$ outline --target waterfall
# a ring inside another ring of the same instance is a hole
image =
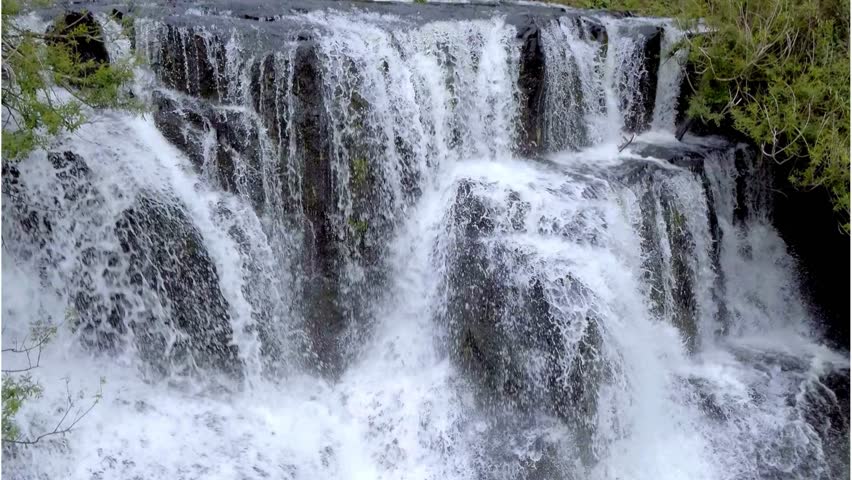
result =
[[[653,116],[652,128],[663,131],[674,133],[681,87],[683,81],[688,48],[680,44],[685,38],[685,33],[672,23],[665,25],[660,52],[660,64],[658,75],[656,98],[656,103]]]
[[[117,112],[92,112],[91,122],[17,164],[3,166],[3,348],[26,336],[34,320],[58,326],[34,373],[45,395],[25,403],[16,419],[25,438],[50,429],[71,392],[79,409],[101,388],[103,398],[66,436],[3,451],[8,478],[119,478],[692,479],[840,479],[848,469],[848,353],[824,347],[793,258],[772,223],[771,173],[749,147],[723,139],[656,135],[674,130],[684,56],[671,50],[683,33],[663,19],[628,18],[534,5],[321,4],[287,7],[141,6],[136,11],[133,41],[109,29],[110,55],[125,55],[131,46],[144,60],[132,89],[152,110],[140,118]],[[4,364],[26,361],[5,351]],[[621,151],[622,137],[635,135],[636,140]]]

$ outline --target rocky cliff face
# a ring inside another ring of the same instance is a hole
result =
[[[357,338],[370,330],[364,319],[368,302],[382,291],[382,252],[400,212],[416,198],[424,170],[445,147],[460,156],[502,151],[534,156],[561,149],[588,146],[611,132],[589,129],[582,118],[600,113],[610,100],[624,115],[624,128],[638,133],[648,128],[654,107],[661,26],[626,23],[608,28],[601,17],[561,8],[512,5],[471,5],[466,8],[436,5],[353,3],[296,3],[282,10],[263,2],[251,2],[232,8],[214,3],[169,9],[169,16],[160,16],[157,9],[143,8],[138,14],[136,47],[143,52],[159,81],[153,93],[156,123],[165,135],[225,190],[249,197],[258,212],[267,213],[302,239],[286,247],[298,253],[304,274],[300,307],[322,370],[334,375],[350,355],[343,339]],[[436,84],[400,84],[400,63],[409,66],[426,54],[444,76]],[[395,15],[399,18],[361,32],[342,13],[355,11],[358,16]],[[490,42],[510,54],[487,65],[479,55],[489,54]],[[615,98],[607,100],[601,80],[608,67],[615,83]],[[510,135],[506,144],[487,145],[476,142],[501,139],[502,131],[486,131],[494,122]],[[448,104],[426,102],[435,87],[450,94]],[[501,38],[469,21],[489,21],[503,30]],[[482,117],[480,111],[479,100],[495,105]],[[474,91],[500,83],[492,94]],[[430,124],[428,115],[447,114],[436,123]],[[561,43],[575,42],[577,55]],[[412,28],[421,30],[415,35],[401,33]]]

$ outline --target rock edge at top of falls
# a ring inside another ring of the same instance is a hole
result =
[[[181,19],[188,24],[209,24],[212,17],[218,17],[225,21],[231,21],[234,26],[241,24],[253,28],[264,29],[261,25],[283,21],[284,17],[316,11],[331,10],[346,12],[358,12],[397,16],[406,20],[421,23],[444,20],[449,21],[470,20],[488,18],[498,15],[505,15],[509,24],[521,26],[529,16],[540,17],[553,17],[597,12],[593,10],[580,10],[565,6],[531,2],[520,3],[490,2],[451,3],[447,2],[425,3],[408,2],[319,0],[291,0],[283,3],[267,0],[248,0],[237,3],[221,0],[209,0],[205,2],[157,0],[137,4],[130,9],[147,17]],[[105,1],[84,2],[76,1],[57,2],[56,9],[73,9],[88,8],[97,11],[116,9],[123,12],[128,9],[127,4]]]

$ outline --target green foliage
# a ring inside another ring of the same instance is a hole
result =
[[[830,0],[808,0],[797,2],[782,0],[759,0],[746,3],[729,0],[704,1],[694,4],[693,18],[702,17],[711,30],[711,34],[694,36],[690,41],[690,59],[696,67],[698,81],[689,106],[689,115],[719,124],[728,122],[752,139],[762,150],[765,156],[778,162],[795,162],[791,182],[796,186],[804,188],[824,187],[832,196],[836,210],[843,218],[844,228],[848,233],[849,199],[849,3]],[[690,27],[697,22],[687,20]]]
[[[733,128],[748,136],[763,152],[765,157],[780,163],[793,162],[792,185],[803,189],[823,188],[830,193],[844,229],[849,232],[850,115],[849,65],[849,0],[680,0],[673,2],[658,0],[561,0],[576,7],[630,10],[640,14],[678,18],[684,29],[704,32],[688,36],[689,59],[696,72],[687,115],[706,122]]]
[[[15,421],[15,416],[26,400],[41,397],[43,387],[32,379],[30,372],[38,366],[41,350],[55,335],[57,331],[56,326],[50,323],[37,321],[31,325],[29,335],[21,343],[9,348],[4,348],[4,353],[26,356],[27,364],[24,368],[10,370],[5,368],[2,372],[2,423],[2,441],[17,441],[20,433],[19,429]]]
[[[18,159],[34,149],[45,146],[50,139],[62,131],[73,131],[85,123],[85,108],[112,108],[136,111],[142,106],[126,94],[124,87],[132,78],[133,60],[104,63],[85,56],[81,46],[88,41],[102,41],[100,29],[79,20],[66,25],[63,19],[56,20],[53,29],[45,33],[30,31],[20,26],[16,20],[33,8],[46,6],[46,0],[12,0],[2,2],[2,104],[4,108],[2,153],[5,160]]]
[[[73,395],[66,378],[66,405],[56,412],[62,416],[53,428],[38,435],[22,438],[21,432],[15,417],[26,402],[41,397],[43,390],[42,386],[32,378],[31,372],[38,367],[43,348],[57,334],[57,326],[51,323],[39,320],[31,325],[29,333],[20,343],[15,341],[13,346],[3,349],[4,354],[17,355],[26,360],[26,364],[21,368],[2,370],[2,438],[4,449],[12,445],[33,445],[47,437],[64,435],[72,430],[76,424],[92,410],[102,400],[102,389],[106,382],[105,378],[101,376],[98,392],[92,397],[87,409],[81,408],[78,403],[86,398],[86,394],[82,390]],[[73,309],[66,310],[65,321],[70,323],[76,314]]]
[[[581,8],[621,11],[640,12],[645,15],[663,16],[672,11],[671,3],[655,0],[557,0],[558,3],[562,3]]]
[[[32,380],[31,376],[27,374],[18,377],[5,373],[2,376],[2,439],[5,441],[16,441],[20,436],[20,432],[14,418],[26,400],[40,397],[42,393],[42,387],[37,383]]]

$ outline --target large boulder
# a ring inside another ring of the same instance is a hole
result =
[[[123,312],[120,329],[132,329],[136,345],[143,357],[165,373],[177,373],[184,369],[191,370],[196,367],[213,367],[235,375],[240,371],[236,347],[231,340],[232,333],[228,303],[221,292],[218,273],[200,234],[177,202],[157,196],[141,195],[134,206],[125,210],[114,225],[121,251],[109,253],[116,258],[116,266],[122,266],[125,272],[106,272],[107,281],[128,279],[127,291],[115,298],[108,318],[111,322],[117,320],[115,312]],[[83,321],[94,327],[99,321],[100,308],[93,310],[84,293],[77,300],[77,308]]]
[[[528,414],[537,412],[553,415],[566,423],[573,431],[584,460],[594,462],[591,446],[597,407],[597,390],[607,375],[605,365],[599,355],[602,340],[593,306],[594,294],[571,274],[551,280],[540,274],[525,255],[508,245],[502,245],[495,233],[524,229],[523,224],[511,212],[523,212],[523,202],[514,195],[508,195],[506,205],[495,204],[480,193],[488,186],[465,180],[459,184],[449,219],[453,240],[448,252],[448,271],[445,283],[447,306],[443,321],[448,329],[451,358],[476,385],[480,400],[486,407],[502,411],[509,409]]]
[[[231,337],[230,308],[220,288],[219,275],[202,236],[179,201],[165,193],[143,192],[126,200],[133,205],[113,217],[91,167],[83,157],[70,151],[47,154],[48,170],[40,173],[47,184],[26,186],[17,167],[10,165],[4,170],[4,215],[4,237],[16,258],[28,260],[39,269],[44,288],[55,288],[57,295],[69,299],[68,322],[84,345],[102,354],[120,353],[128,348],[137,350],[154,375],[193,373],[196,369],[209,367],[237,376],[242,369]],[[71,210],[77,212],[71,216],[62,214]]]

